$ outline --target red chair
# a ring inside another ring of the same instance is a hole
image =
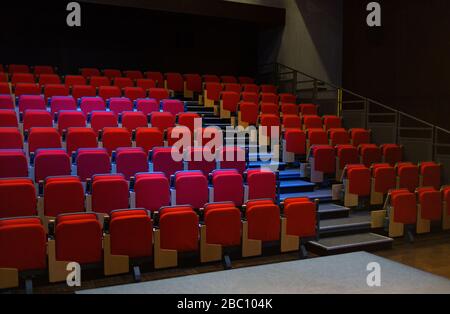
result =
[[[218,83],[207,83],[205,84],[204,95],[204,103],[206,107],[210,107],[214,106],[215,103],[220,101],[220,95],[223,89],[223,88],[222,84]]]
[[[80,71],[81,75],[87,79],[88,78],[96,77],[101,75],[100,71],[96,68],[81,68]]]
[[[75,99],[79,99],[83,97],[95,97],[96,95],[96,88],[90,85],[74,85],[72,88],[72,95]]]
[[[145,75],[147,79],[149,79],[153,80],[156,84],[158,88],[163,88],[164,86],[164,78],[162,74],[163,73],[157,72],[146,72]]]
[[[371,134],[369,130],[361,129],[355,128],[357,129],[351,129],[350,132],[352,143],[355,147],[359,147],[362,144],[370,144],[371,142]]]
[[[344,199],[344,207],[358,207],[360,198],[368,197],[371,193],[371,174],[370,169],[362,165],[347,165],[344,171],[344,188],[345,192]]]
[[[137,111],[143,112],[146,116],[154,112],[159,112],[160,110],[160,103],[155,99],[139,99],[134,103],[136,103],[136,107]]]
[[[146,94],[146,90],[141,87],[125,87],[124,90],[124,96],[132,101],[134,101],[138,99],[145,98],[147,93]]]
[[[67,87],[63,84],[48,84],[44,86],[44,92],[45,100],[47,100],[56,96],[69,96],[70,92],[69,88]],[[41,89],[37,90],[35,94],[40,94],[40,90]]]
[[[29,134],[28,141],[28,149],[30,154],[34,153],[38,149],[57,149],[62,147],[61,137],[57,130],[53,128],[45,127],[36,127],[31,129]]]
[[[164,99],[168,99],[170,97],[169,92],[167,89],[163,88],[150,88],[149,91],[149,97],[152,98],[156,99],[158,102]]]
[[[43,184],[43,190],[44,216],[54,218],[62,214],[85,212],[85,192],[81,181],[78,177],[70,176],[62,176],[60,177],[48,177]]]
[[[178,171],[182,171],[184,167],[182,159],[178,160],[174,160],[172,153],[172,147],[157,147],[153,149],[152,154],[153,172],[161,172],[165,174],[168,179]]]
[[[208,181],[204,174],[200,171],[183,171],[175,173],[174,184],[174,191],[175,195],[173,195],[172,204],[182,205],[184,204],[192,206],[195,209],[199,209],[204,207],[204,205],[208,203],[209,199]]]
[[[72,154],[81,148],[97,148],[98,144],[97,143],[97,135],[92,128],[68,128],[66,136],[66,150],[68,154]]]
[[[409,190],[412,194],[420,184],[419,179],[419,167],[412,163],[406,162],[408,163],[398,163],[396,169],[397,167],[397,188],[402,189],[407,188],[405,189]]]
[[[165,84],[167,89],[172,90],[177,93],[180,93],[184,91],[184,80],[183,76],[179,73],[167,73],[165,74],[166,78]]]
[[[107,101],[111,98],[117,97],[121,97],[122,96],[122,92],[120,88],[116,86],[101,86],[99,87],[98,96],[101,97],[105,102]]]
[[[241,102],[239,106],[238,117],[238,124],[241,126],[246,127],[250,125],[255,125],[257,124],[258,116],[258,106],[256,103],[248,102]]]
[[[336,160],[336,180],[338,181],[342,181],[342,174],[344,170],[347,165],[358,164],[359,164],[360,160],[359,153],[357,149],[357,148],[352,145],[338,145],[336,148],[337,157]]]
[[[82,76],[73,75],[69,75],[65,77],[65,86],[68,88],[70,88],[74,86],[75,85],[86,85],[86,79]]]
[[[99,134],[100,131],[103,131],[104,128],[109,127],[118,127],[118,119],[116,115],[112,112],[108,111],[92,111],[91,113],[91,117],[90,121],[91,127],[96,134]]]
[[[213,202],[231,202],[239,207],[243,205],[244,199],[244,195],[243,178],[241,174],[236,170],[232,169],[233,170],[216,170],[212,172],[211,177],[212,184]]]
[[[276,173],[269,170],[261,169],[254,170],[248,170],[246,173],[246,200],[251,200],[266,199],[277,200],[277,192],[278,188],[277,177]]]
[[[419,185],[422,187],[432,187],[438,191],[441,187],[441,178],[442,168],[440,164],[433,162],[424,162],[419,165],[420,175],[420,181]]]
[[[323,123],[326,130],[335,129],[340,129],[344,126],[342,124],[342,120],[340,117],[329,115],[327,115],[323,117]]]
[[[164,134],[157,128],[137,128],[136,131],[136,146],[138,147],[142,147],[146,153],[152,150],[153,148],[158,147],[164,146]]]
[[[391,190],[396,188],[396,173],[395,168],[387,164],[374,164],[372,167],[372,182],[371,201],[371,205],[380,205],[384,203],[385,197],[389,192]]]
[[[122,117],[122,127],[126,128],[131,133],[139,128],[144,128],[148,127],[148,123],[147,118],[142,112],[135,112],[129,111],[131,112],[123,112]]]
[[[28,177],[28,161],[26,155],[24,151],[20,149],[2,149],[0,152],[0,178],[15,178]]]
[[[442,202],[442,193],[432,187],[423,187],[417,189],[416,193],[418,201],[418,213],[416,230],[417,234],[422,234],[431,232],[431,222],[441,222],[443,216],[442,211],[443,211]]]
[[[59,112],[58,117],[58,130],[61,135],[68,132],[67,131],[68,129],[74,127],[82,127],[80,128],[86,127],[86,117],[83,112],[77,111],[64,111],[64,110]]]
[[[104,76],[108,77],[110,79],[114,79],[118,77],[122,77],[122,74],[120,70],[114,69],[104,69],[103,72]]]
[[[150,123],[152,127],[156,127],[157,128],[162,132],[171,127],[174,127],[176,118],[175,117],[172,113],[168,112],[153,112],[151,115],[150,119]]]
[[[19,126],[18,120],[17,118],[17,114],[15,110],[4,109],[0,109],[0,127],[2,128],[6,127],[11,128],[18,128]]]
[[[324,145],[314,145],[311,149],[309,160],[311,167],[311,183],[322,183],[324,180],[326,175],[334,174],[336,170],[336,154],[335,150],[332,146]]]
[[[37,203],[36,190],[33,181],[27,178],[20,178],[15,179],[0,179],[0,219],[6,218],[36,216],[37,214]]]
[[[117,150],[117,148],[122,147],[132,147],[131,137],[131,133],[127,129],[121,128],[116,128],[106,127],[103,129],[102,140],[103,146],[108,152],[111,156],[113,151]]]
[[[128,181],[138,173],[145,172],[149,172],[148,154],[142,148],[138,147],[134,148],[129,148],[121,147],[116,150],[116,163],[117,173],[123,174]]]
[[[394,238],[403,236],[405,233],[405,228],[409,240],[412,241],[413,237],[411,230],[411,226],[416,225],[417,221],[417,209],[416,196],[406,189],[400,189],[398,190],[391,190],[385,204],[385,208],[389,223],[388,229],[389,237]]]
[[[36,183],[44,180],[49,177],[60,176],[67,176],[71,174],[71,164],[69,155],[62,149],[39,149],[35,151],[34,164],[34,179]]]
[[[377,145],[373,144],[363,144],[359,146],[359,148],[361,163],[363,164],[367,167],[370,168],[372,164],[376,163],[380,163],[382,160],[382,154],[381,150]]]
[[[76,158],[77,172],[78,177],[84,182],[91,178],[95,175],[102,174],[109,174],[111,171],[111,164],[110,157],[108,153],[105,149],[101,148],[79,148],[77,152]]]
[[[398,163],[403,161],[403,151],[402,146],[394,144],[386,144],[381,146],[382,151],[383,155],[383,162],[389,163],[391,166],[395,166]]]
[[[138,173],[135,178],[134,189],[134,194],[132,197],[132,199],[134,195],[135,206],[137,208],[144,208],[152,212],[156,212],[161,208],[170,205],[170,187],[169,180],[164,173]]]
[[[141,71],[133,70],[127,70],[129,71],[124,71],[123,74],[126,75],[124,76],[133,80],[142,79],[144,78],[144,76]]]
[[[278,104],[279,102],[279,96],[277,94],[271,93],[267,93],[263,92],[260,94],[261,98],[261,102],[264,103],[274,103]]]
[[[90,85],[98,89],[99,88],[102,86],[111,86],[111,81],[108,77],[100,76],[94,76],[90,77]]]
[[[120,209],[125,209],[129,208],[129,186],[123,175],[119,174],[114,175],[108,174],[103,175],[94,175],[92,179],[92,188],[91,195],[92,211],[96,213],[102,213],[100,214],[110,215],[112,211]]]
[[[329,135],[330,143],[332,146],[345,145],[346,145],[350,144],[350,137],[348,132],[344,129],[329,129],[328,133]]]
[[[12,110],[14,109],[14,101],[12,96],[8,94],[9,95],[1,95],[0,93],[0,109],[3,110],[3,109]],[[0,92],[1,94],[1,89]]]
[[[132,79],[127,77],[115,77],[113,81],[113,85],[118,87],[121,89],[123,89],[129,87],[134,87],[134,83]]]

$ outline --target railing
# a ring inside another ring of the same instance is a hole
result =
[[[446,130],[408,114],[380,103],[376,101],[330,83],[325,82],[305,73],[278,63],[260,65],[259,83],[270,83],[278,86],[280,91],[296,94],[305,102],[312,102],[320,105],[321,114],[335,114],[342,117],[346,128],[365,128],[371,130],[373,141],[378,144],[389,143],[401,144],[404,148],[405,160],[416,162],[433,160],[444,165],[444,178],[446,183],[450,183],[450,131]]]

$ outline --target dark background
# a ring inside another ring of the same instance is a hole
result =
[[[450,129],[450,0],[383,0],[379,1],[382,7],[382,28],[376,28],[365,27],[367,14],[366,5],[371,1],[353,0],[344,0],[344,7],[343,82],[344,87],[376,100],[422,119],[441,126]]]

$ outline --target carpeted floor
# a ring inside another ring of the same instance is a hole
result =
[[[439,293],[450,294],[450,280],[434,275],[364,252],[356,253],[305,260],[259,266],[169,279],[90,290],[81,291],[77,293],[90,294],[163,294],[167,293],[176,294],[194,294],[198,293],[207,294],[248,294],[335,293],[353,294],[364,293]],[[366,270],[368,263],[377,262],[381,267],[381,287],[369,287],[366,280],[370,272]]]

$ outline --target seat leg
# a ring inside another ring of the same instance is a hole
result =
[[[232,265],[230,256],[228,255],[224,255],[223,260],[224,268],[225,270],[229,270],[232,269]]]
[[[32,279],[26,279],[25,282],[25,290],[26,294],[30,295],[33,294],[33,284]]]
[[[141,271],[139,266],[134,266],[133,269],[133,274],[135,282],[141,282]]]
[[[301,244],[300,247],[299,254],[299,258],[302,259],[307,259],[308,257],[308,252],[306,248],[305,244]]]
[[[414,241],[414,235],[411,227],[409,226],[408,226],[406,231],[406,235],[405,236],[408,242],[409,243],[413,243]]]

